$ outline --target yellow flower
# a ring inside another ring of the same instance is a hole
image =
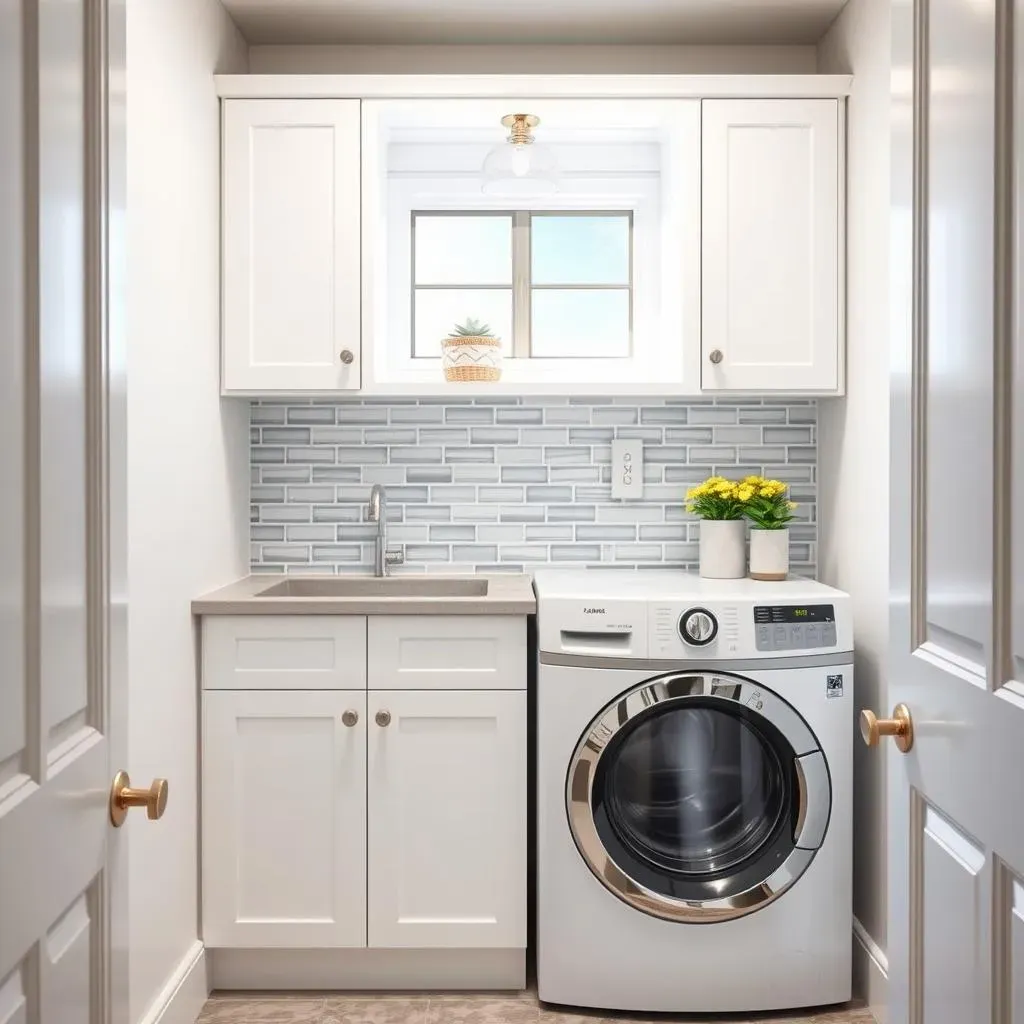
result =
[[[752,486],[741,484],[737,489],[736,495],[740,501],[747,502],[753,496],[754,490]]]

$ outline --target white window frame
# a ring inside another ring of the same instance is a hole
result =
[[[512,108],[536,111],[545,125],[633,131],[658,140],[660,173],[639,175],[626,168],[608,173],[564,175],[560,193],[543,201],[515,204],[515,208],[543,211],[629,210],[633,216],[633,343],[630,358],[506,359],[501,383],[454,387],[500,393],[570,393],[604,387],[610,392],[697,391],[699,382],[700,289],[700,103],[696,100],[384,100],[363,102],[363,314],[364,390],[371,393],[446,394],[454,388],[443,380],[440,360],[411,356],[411,218],[413,210],[508,212],[510,200],[482,195],[478,173],[459,175],[412,171],[388,175],[387,151],[393,127],[435,123],[442,103],[446,120],[469,126],[495,124]]]

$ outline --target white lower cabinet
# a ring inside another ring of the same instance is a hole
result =
[[[207,691],[204,695],[202,815],[203,938],[208,947],[363,947],[366,941],[366,691]]]
[[[527,716],[525,691],[383,691],[370,691],[368,703],[368,801],[369,901],[368,940],[371,947],[459,948],[476,947],[521,947],[526,945],[526,766]]]

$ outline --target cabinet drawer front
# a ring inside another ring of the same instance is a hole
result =
[[[367,698],[368,758],[369,946],[379,948],[514,948],[526,945],[527,757],[527,695],[521,691],[370,691]]]
[[[203,621],[203,689],[256,690],[281,690],[364,689],[366,685],[366,618],[359,616],[206,616]]]
[[[368,656],[370,687],[381,689],[427,690],[487,689],[506,690],[526,688],[527,655],[525,618],[498,616],[383,616],[370,618],[368,625]]]
[[[203,696],[202,847],[203,938],[208,947],[360,947],[365,945],[366,896],[365,769],[366,764],[365,693],[220,691]]]

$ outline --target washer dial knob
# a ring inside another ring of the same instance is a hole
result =
[[[714,615],[709,611],[703,608],[693,608],[688,610],[681,616],[678,627],[681,638],[689,645],[700,647],[705,646],[713,641],[718,631],[718,623]]]

